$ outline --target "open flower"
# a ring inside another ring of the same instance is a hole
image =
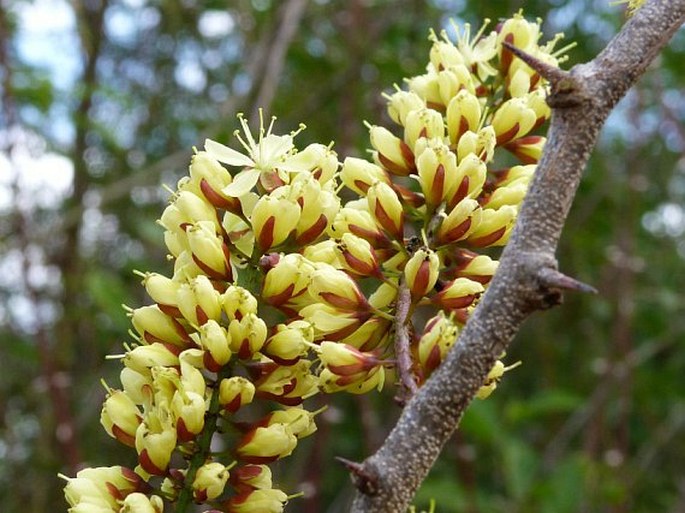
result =
[[[215,141],[209,139],[205,140],[205,149],[209,155],[218,161],[232,166],[245,168],[234,177],[232,182],[221,190],[222,194],[231,197],[241,197],[252,189],[262,177],[265,182],[279,185],[288,181],[288,175],[283,165],[285,160],[296,152],[293,141],[294,137],[303,127],[299,130],[286,135],[276,135],[272,133],[275,118],[272,118],[268,128],[264,127],[263,111],[260,110],[260,124],[257,140],[253,136],[247,121],[240,113],[238,117],[243,131],[244,139],[237,130],[233,133],[247,152],[241,153]]]

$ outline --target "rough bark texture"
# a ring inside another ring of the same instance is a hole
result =
[[[406,406],[397,424],[380,449],[351,473],[358,490],[350,510],[355,513],[405,512],[415,493],[458,424],[463,413],[496,360],[507,347],[525,318],[533,312],[557,304],[564,289],[584,289],[582,285],[558,273],[555,250],[584,169],[601,127],[613,108],[685,20],[685,0],[650,0],[625,25],[621,31],[593,61],[575,67],[567,74],[551,78],[552,90],[547,102],[554,108],[547,144],[510,241],[502,256],[500,267],[489,288],[446,360]]]

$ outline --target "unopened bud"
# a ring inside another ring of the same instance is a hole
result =
[[[288,497],[285,493],[277,489],[270,488],[266,489],[255,489],[246,491],[232,497],[227,503],[227,513],[253,513],[257,512],[264,513],[282,513],[287,502]]]
[[[142,420],[142,416],[140,411],[134,402],[125,392],[118,390],[109,390],[108,395],[102,406],[101,416],[100,421],[108,434],[120,442],[132,447],[135,447],[135,433]]]
[[[219,320],[221,316],[221,311],[220,294],[214,287],[211,281],[205,275],[200,275],[179,286],[176,303],[184,318],[190,323],[194,325],[201,326],[209,320]]]
[[[452,310],[465,308],[471,305],[480,295],[484,290],[482,283],[465,278],[458,278],[444,286],[442,290],[431,298],[433,302],[448,310]]]
[[[445,135],[445,128],[442,114],[435,110],[428,108],[424,108],[407,113],[404,134],[404,141],[411,150],[415,151],[416,142],[419,138],[434,139],[443,139]]]
[[[475,95],[466,90],[461,90],[450,100],[447,106],[446,119],[449,136],[451,144],[457,144],[463,134],[469,131],[476,132],[480,123],[481,113],[481,107],[480,102]]]
[[[212,278],[230,281],[232,278],[232,272],[230,264],[230,254],[223,238],[216,234],[214,223],[203,222],[199,222],[189,227],[186,231],[190,248],[194,262],[209,276]]]
[[[279,423],[275,423],[265,427],[257,427],[246,433],[237,445],[236,453],[239,459],[248,463],[255,463],[257,464],[268,463],[284,457],[290,455],[297,444],[297,439],[288,426]]]
[[[219,401],[223,408],[229,412],[233,413],[243,406],[252,402],[255,392],[255,388],[254,384],[244,377],[238,376],[223,379],[220,383],[219,394]]]
[[[434,287],[438,277],[440,266],[440,261],[437,253],[428,248],[421,248],[414,253],[405,266],[404,273],[406,282],[414,299],[420,298],[427,294]]]
[[[295,202],[285,198],[277,198],[273,196],[262,196],[257,202],[252,212],[251,220],[256,240],[262,251],[266,251],[271,248],[277,246],[285,241],[296,227],[300,218],[301,212],[300,206]]]
[[[250,359],[254,353],[260,350],[266,340],[267,330],[265,322],[255,314],[249,313],[240,320],[235,319],[230,322],[228,331],[230,339],[231,349],[241,359]]]
[[[412,152],[405,142],[393,135],[390,131],[383,127],[377,126],[371,126],[369,130],[371,144],[378,153],[378,158],[381,164],[390,172],[396,175],[403,176],[409,175],[414,169],[414,157]]]
[[[359,158],[348,157],[344,161],[340,175],[340,178],[346,186],[361,196],[366,195],[369,187],[377,181],[381,181],[389,185],[391,182],[387,172],[379,166],[375,164]]]
[[[511,206],[503,206],[496,210],[490,209],[482,209],[482,215],[481,220],[477,227],[470,233],[467,239],[468,243],[472,246],[479,247],[484,247],[505,244],[507,236],[512,227],[516,217],[517,209]]]
[[[402,239],[404,234],[404,214],[400,200],[394,190],[388,185],[382,182],[377,182],[369,188],[367,195],[369,209],[377,224],[392,236],[397,239]]]
[[[194,499],[198,502],[204,502],[208,500],[212,500],[218,497],[223,493],[226,483],[229,478],[229,471],[225,466],[218,462],[207,462],[198,468],[192,486]]]
[[[407,114],[414,110],[420,109],[425,107],[425,103],[423,99],[413,92],[399,90],[389,96],[385,96],[388,100],[388,113],[392,120],[400,125],[405,126]]]

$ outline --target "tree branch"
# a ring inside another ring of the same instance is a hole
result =
[[[685,20],[685,0],[651,0],[636,13],[601,53],[591,62],[576,66],[570,71],[568,83],[561,79],[548,98],[553,111],[548,141],[510,241],[503,253],[499,269],[485,295],[445,361],[406,406],[397,424],[377,453],[363,462],[359,472],[378,477],[377,487],[372,491],[361,489],[357,493],[350,511],[356,513],[403,512],[458,424],[465,410],[496,360],[508,346],[524,319],[534,311],[549,306],[550,293],[560,295],[559,284],[550,284],[550,277],[559,276],[555,254],[560,235],[590,153],[596,142],[599,131],[612,109]]]

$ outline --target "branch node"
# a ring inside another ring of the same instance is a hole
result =
[[[591,286],[564,274],[554,269],[545,268],[540,270],[538,276],[542,284],[548,288],[552,288],[575,291],[579,292],[597,294],[598,290]]]
[[[342,464],[350,473],[353,482],[356,488],[362,493],[369,496],[377,495],[379,488],[378,477],[375,473],[371,471],[362,463],[355,462],[342,457],[336,456],[335,460]]]
[[[502,41],[503,46],[523,61],[530,67],[549,82],[551,86],[551,91],[547,98],[548,105],[553,108],[568,108],[575,107],[581,104],[585,98],[582,85],[579,81],[568,72],[543,61],[506,41]]]

